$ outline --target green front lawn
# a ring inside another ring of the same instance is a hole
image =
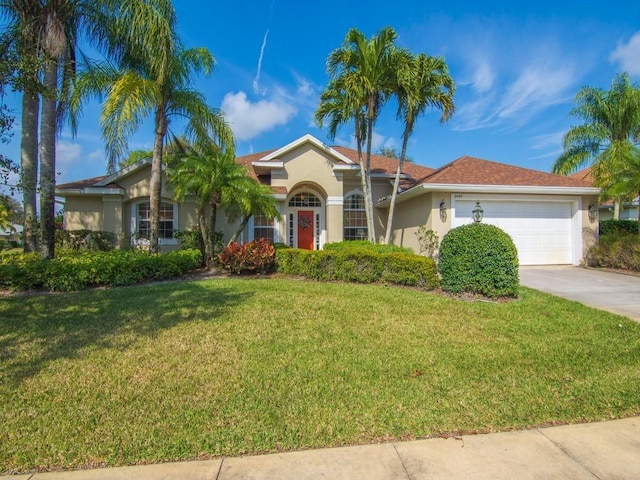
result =
[[[178,282],[66,294],[0,298],[0,472],[5,473],[33,470],[141,463],[419,438],[451,432],[486,432],[546,424],[606,419],[640,414],[640,324],[528,289],[522,289],[521,299],[505,303],[468,302],[409,289],[370,285],[327,284],[281,279],[227,279],[206,281]]]

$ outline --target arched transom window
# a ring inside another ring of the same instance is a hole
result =
[[[289,203],[289,207],[322,207],[321,202],[319,198],[311,193],[306,192],[302,192],[295,195],[290,199]]]
[[[364,199],[363,195],[359,193],[354,193],[346,196],[343,206],[343,224],[344,228],[343,235],[343,240],[364,240],[368,238],[366,217]]]

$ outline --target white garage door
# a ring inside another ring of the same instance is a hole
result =
[[[525,202],[481,201],[481,205],[484,211],[483,223],[491,224],[499,227],[510,234],[518,250],[519,261],[521,265],[572,264],[572,235],[571,204],[567,202]],[[457,200],[455,204],[455,214],[454,227],[473,222],[471,211],[475,206],[475,201]]]

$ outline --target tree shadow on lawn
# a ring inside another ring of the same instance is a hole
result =
[[[0,301],[0,385],[16,387],[45,368],[49,363],[62,358],[77,358],[83,356],[83,350],[89,347],[125,349],[142,336],[154,338],[163,331],[182,323],[197,320],[219,321],[228,310],[251,296],[251,292],[241,292],[224,286],[223,282],[182,281],[111,289],[83,291],[74,293],[11,297]]]

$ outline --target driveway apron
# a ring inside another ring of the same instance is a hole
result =
[[[520,268],[520,283],[525,286],[571,300],[577,301],[589,306],[624,316],[640,322],[640,276],[634,276],[611,272],[572,266],[525,266]]]

